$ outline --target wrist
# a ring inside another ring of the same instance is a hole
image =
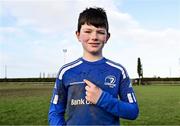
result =
[[[95,103],[96,105],[101,96],[103,91],[101,90],[103,89],[98,88],[99,92],[98,90],[99,94],[98,92],[98,97],[96,103]]]
[[[96,102],[96,106],[97,105],[101,102],[103,98],[104,92],[105,91],[101,90],[99,96],[99,97]]]

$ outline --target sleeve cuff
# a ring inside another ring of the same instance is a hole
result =
[[[96,104],[97,105],[99,106],[100,105],[102,100],[103,100],[104,96],[104,93],[106,92],[102,91],[101,95]]]

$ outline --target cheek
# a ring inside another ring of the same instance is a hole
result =
[[[82,42],[86,42],[90,39],[89,38],[87,35],[81,34],[79,40]]]
[[[102,36],[98,39],[101,40],[99,41],[106,42],[107,38],[106,36]]]

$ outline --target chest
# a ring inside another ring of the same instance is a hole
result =
[[[120,78],[120,74],[118,71],[114,71],[110,69],[102,67],[98,68],[91,68],[87,69],[87,68],[79,70],[73,70],[69,71],[65,74],[63,82],[66,87],[70,93],[72,96],[72,94],[77,96],[82,97],[82,95],[85,95],[85,88],[86,84],[82,81],[85,79],[89,80],[90,81],[103,90],[110,93],[111,94],[115,97],[119,96],[118,95],[119,86]]]

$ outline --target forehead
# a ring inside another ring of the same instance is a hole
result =
[[[96,27],[92,25],[84,24],[82,25],[81,26],[82,31],[83,30],[90,29],[94,30],[92,29],[97,30],[107,30],[103,27]]]

